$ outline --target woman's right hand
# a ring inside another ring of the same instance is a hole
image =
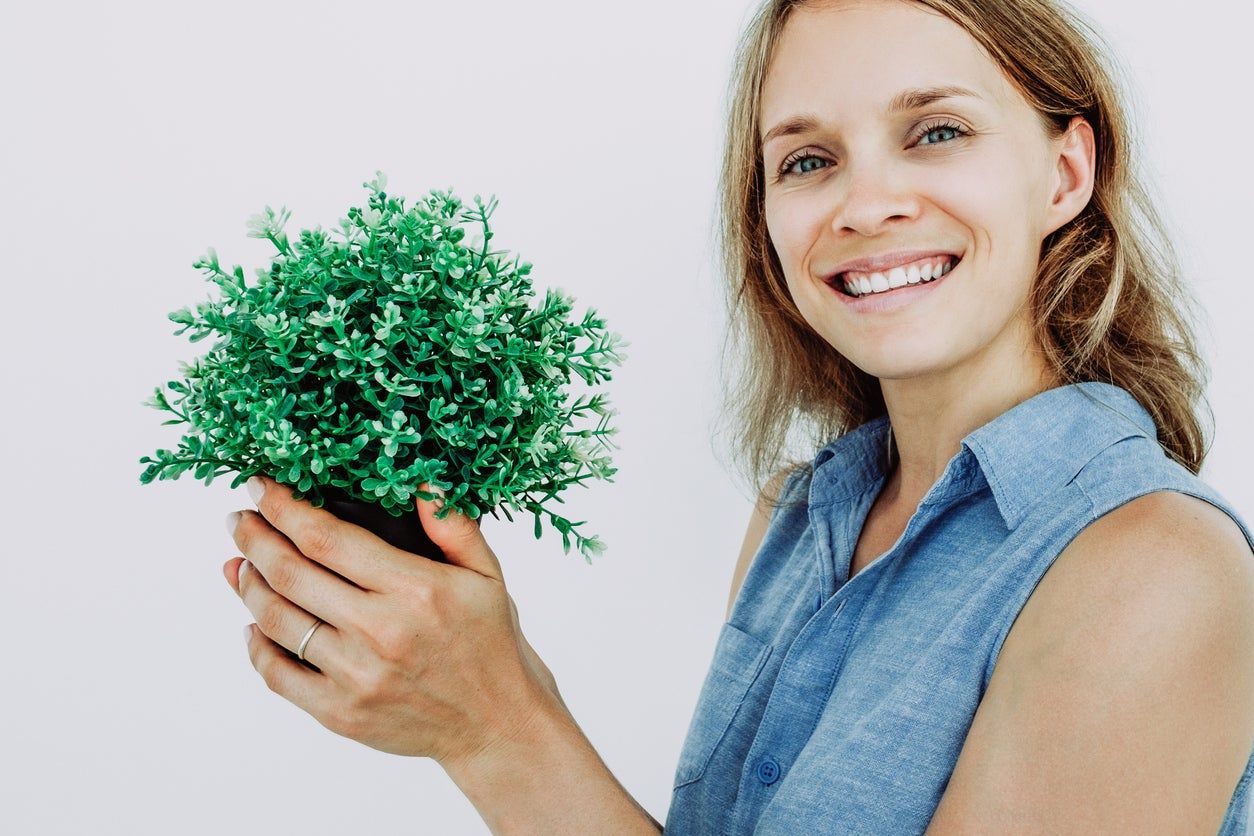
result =
[[[225,570],[258,623],[248,640],[250,660],[271,689],[311,714],[328,729],[377,749],[398,755],[431,757],[448,768],[467,761],[481,762],[478,752],[498,749],[548,719],[552,711],[570,717],[551,672],[521,633],[517,609],[504,584],[500,562],[474,522],[460,513],[436,519],[434,502],[417,499],[421,525],[446,558],[440,562],[393,547],[369,531],[293,497],[291,487],[255,476],[265,493],[256,496],[258,511],[233,515],[232,536],[256,571]],[[313,637],[305,650],[309,668],[293,658],[303,634]]]

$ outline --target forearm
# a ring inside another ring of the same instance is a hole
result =
[[[541,834],[559,836],[563,834],[627,836],[631,834],[658,834],[664,829],[618,782],[565,707],[556,700],[547,703],[523,732],[469,763],[443,765],[452,779],[476,808],[493,834]]]

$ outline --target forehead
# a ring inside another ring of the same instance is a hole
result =
[[[857,0],[796,9],[786,23],[763,82],[759,131],[763,133],[781,119],[802,111],[813,111],[834,124],[883,112],[895,95],[905,89],[953,85],[969,88],[994,106],[1010,104],[1011,88],[999,69],[965,30],[944,16],[910,0]]]

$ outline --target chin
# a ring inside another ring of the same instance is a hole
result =
[[[872,355],[865,350],[844,354],[854,365],[867,374],[882,380],[900,380],[918,378],[941,373],[955,366],[952,358],[938,355],[921,346],[913,350],[885,350]]]

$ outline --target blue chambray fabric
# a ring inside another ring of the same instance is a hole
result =
[[[785,506],[776,509],[717,642],[679,758],[665,830],[674,834],[922,834],[936,810],[1010,627],[1052,561],[1083,528],[1112,509],[1148,492],[1169,490],[1193,495],[1220,508],[1238,523],[1254,551],[1252,531],[1218,492],[1164,453],[1150,415],[1124,388],[1093,381],[1053,388],[1022,402],[966,436],[892,548],[848,580],[847,573],[856,538],[885,479],[886,415],[833,440],[784,483]],[[1220,834],[1245,834],[1254,751],[1233,791]]]

